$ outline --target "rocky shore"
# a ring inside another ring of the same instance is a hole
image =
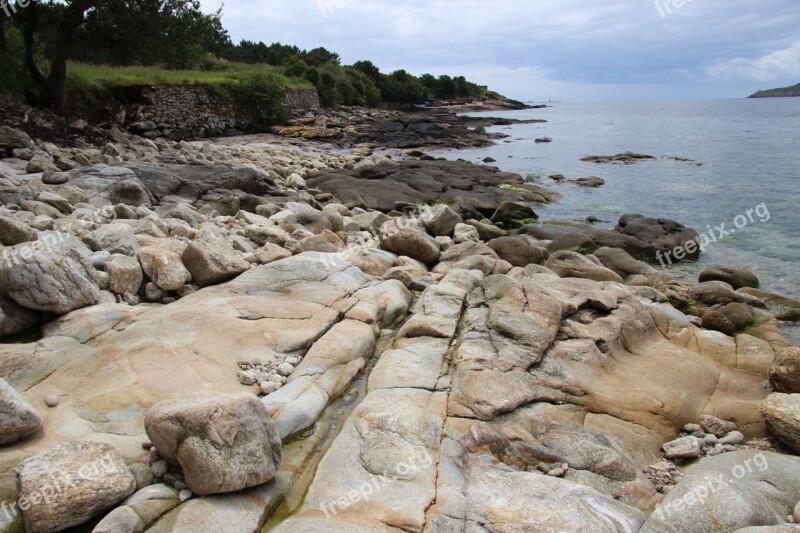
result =
[[[699,233],[675,221],[625,214],[613,230],[540,223],[535,205],[558,201],[558,193],[492,167],[436,160],[424,154],[425,147],[463,147],[493,141],[481,128],[496,120],[347,109],[297,121],[269,135],[180,142],[83,125],[61,144],[32,138],[17,128],[0,127],[0,335],[0,532],[94,531],[100,533],[227,531],[331,532],[628,531],[638,532],[795,531],[800,522],[800,351],[781,335],[777,321],[800,319],[800,302],[760,290],[757,277],[728,265],[714,265],[689,285],[652,266],[659,254],[692,246]]]

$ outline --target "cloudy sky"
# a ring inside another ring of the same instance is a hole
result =
[[[303,48],[325,47],[340,54],[345,64],[368,58],[386,72],[403,68],[413,73],[460,74],[514,98],[533,101],[552,100],[590,101],[743,97],[759,89],[791,85],[800,82],[800,0],[270,0],[226,0],[223,21],[235,42],[244,39],[295,44]],[[202,4],[207,11],[219,8],[220,0],[205,0]]]

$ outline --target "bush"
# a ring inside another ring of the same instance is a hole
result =
[[[253,129],[264,130],[271,126],[285,122],[288,117],[288,111],[286,105],[287,86],[283,78],[268,72],[250,72],[242,75],[233,89],[234,98],[239,111],[251,117]]]

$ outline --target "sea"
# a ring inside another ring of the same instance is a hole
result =
[[[550,103],[547,108],[504,112],[473,113],[469,115],[547,120],[540,123],[493,127],[489,130],[509,136],[489,147],[432,154],[481,164],[486,157],[496,160],[491,165],[520,174],[559,192],[563,197],[555,204],[534,206],[542,222],[584,222],[588,216],[600,219],[599,227],[613,228],[622,215],[629,213],[676,220],[708,236],[711,241],[699,260],[665,266],[671,274],[685,281],[696,281],[700,272],[711,263],[723,263],[752,271],[759,277],[762,289],[800,299],[800,102],[800,98],[751,99],[585,103]],[[617,154],[628,150],[657,157],[630,165],[602,164],[580,161],[584,156]],[[547,177],[559,173],[570,179],[597,176],[605,180],[605,185],[594,190],[567,183],[558,184]],[[783,331],[796,345],[800,345],[800,325],[782,324]],[[551,143],[536,143],[542,137],[553,139]]]

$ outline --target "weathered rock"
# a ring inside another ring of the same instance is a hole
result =
[[[191,274],[194,281],[201,286],[213,285],[227,281],[248,270],[250,266],[248,262],[241,258],[229,243],[219,238],[211,237],[196,240],[189,244],[183,253],[181,259],[186,268]]]
[[[720,438],[733,431],[736,430],[736,425],[732,422],[723,420],[711,415],[702,415],[700,418],[699,423],[706,432]]]
[[[663,444],[664,455],[668,459],[692,459],[700,457],[704,445],[702,440],[692,436],[688,436]]]
[[[88,234],[85,239],[87,243],[93,251],[107,251],[113,254],[117,253],[129,256],[136,256],[139,250],[139,245],[135,237],[133,228],[127,224],[121,223],[113,223],[102,226],[96,230]]]
[[[784,524],[800,495],[800,485],[796,482],[800,474],[800,459],[768,452],[758,452],[754,450],[745,450],[702,459],[686,473],[683,479],[656,508],[642,528],[642,533],[675,533],[708,531],[712,523],[715,531],[736,531],[747,526]]]
[[[786,321],[796,321],[800,320],[800,301],[780,295],[752,288],[744,288],[736,292],[753,296],[765,302],[768,312],[772,314],[776,319]]]
[[[410,257],[426,264],[433,264],[439,260],[441,253],[438,243],[429,235],[418,229],[411,227],[403,228],[397,227],[395,223],[391,222],[383,225],[381,236],[381,247],[386,250],[398,255]]]
[[[36,241],[38,236],[36,231],[26,224],[15,218],[8,216],[4,216],[0,215],[0,243],[6,246],[12,246],[31,241]]]
[[[43,420],[40,414],[27,402],[4,379],[0,378],[0,445],[7,445],[24,439],[36,433],[42,428]]]
[[[436,205],[424,209],[420,217],[423,224],[430,234],[434,236],[452,236],[457,225],[463,222],[460,215],[447,205]]]
[[[265,483],[273,479],[281,460],[281,442],[266,408],[253,394],[236,395],[205,395],[198,399],[170,400],[154,405],[148,412],[145,419],[145,428],[149,437],[160,454],[174,465],[182,467],[187,484],[194,494],[203,495],[234,492]]]
[[[510,263],[514,266],[524,267],[530,264],[540,264],[546,260],[547,252],[545,248],[536,245],[534,240],[526,236],[513,236],[511,237],[502,237],[489,241],[488,246],[497,253],[500,258]]]
[[[800,348],[792,347],[781,352],[770,370],[770,380],[774,388],[777,392],[789,394],[800,394]]]
[[[590,279],[594,281],[611,281],[619,283],[623,283],[622,279],[619,275],[612,271],[591,260],[585,256],[576,252],[566,251],[558,251],[551,255],[544,264],[545,267],[555,272],[560,276],[566,278],[581,278]]]
[[[115,293],[122,295],[127,293],[136,294],[143,282],[143,273],[138,258],[122,256],[117,255],[112,257],[105,265],[105,270],[109,275],[109,290]]]
[[[759,289],[759,279],[751,272],[726,265],[715,264],[709,266],[700,274],[699,279],[701,283],[709,281],[721,281],[729,284],[735,289],[739,289],[747,287]]]
[[[136,481],[124,461],[114,448],[106,444],[72,441],[54,447],[23,462],[18,475],[20,490],[19,508],[23,510],[26,530],[45,533],[60,531],[73,526],[79,525],[131,495],[136,490]]]
[[[786,394],[776,393],[769,396],[761,405],[761,410],[772,433],[790,448],[797,452],[800,452],[800,394]]]
[[[170,250],[157,246],[148,246],[141,249],[138,255],[138,258],[143,270],[152,281],[163,290],[170,291],[178,290],[191,280],[191,275],[184,265],[180,255]]]
[[[20,305],[29,309],[63,314],[70,311],[98,303],[100,298],[95,268],[91,265],[90,252],[76,237],[62,233],[52,232],[42,232],[36,243],[18,245],[5,251],[0,269],[0,288]]]
[[[502,222],[507,225],[511,225],[524,221],[528,223],[532,220],[537,220],[538,216],[531,208],[523,205],[512,202],[503,202],[497,209],[490,219],[494,223]]]
[[[703,314],[702,322],[703,327],[708,330],[717,331],[729,336],[735,336],[737,331],[736,327],[726,315],[714,310],[710,310]]]
[[[0,148],[9,149],[13,149],[24,148],[33,149],[35,146],[29,135],[20,130],[4,126],[0,126]]]

